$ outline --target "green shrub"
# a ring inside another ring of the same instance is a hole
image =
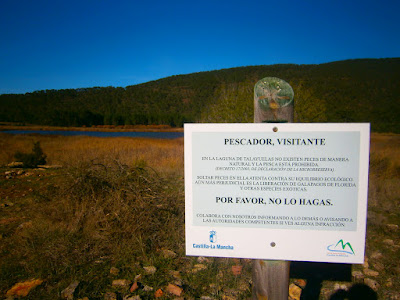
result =
[[[29,153],[16,152],[14,156],[16,160],[23,163],[23,167],[28,168],[34,168],[38,166],[38,165],[42,165],[46,164],[46,156],[43,152],[42,148],[40,146],[40,142],[35,142],[33,146],[32,151],[33,152]]]

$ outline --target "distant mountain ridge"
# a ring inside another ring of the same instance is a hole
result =
[[[250,66],[173,76],[137,85],[123,87],[95,87],[91,88],[37,91],[32,93],[0,95],[0,121],[47,125],[70,126],[161,124],[180,126],[186,122],[253,122],[253,89],[256,82],[265,77],[278,77],[288,82],[293,88],[295,95],[295,122],[371,122],[373,132],[400,132],[400,58],[386,58],[384,59],[360,59],[340,61],[315,65],[303,65],[287,64]]]

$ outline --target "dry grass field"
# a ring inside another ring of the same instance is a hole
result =
[[[165,140],[137,138],[109,138],[26,135],[11,135],[0,133],[0,297],[4,297],[14,284],[31,279],[39,279],[40,285],[30,291],[25,299],[58,299],[64,289],[74,281],[80,281],[73,299],[105,299],[105,294],[128,298],[137,295],[144,299],[151,299],[162,294],[163,299],[231,299],[247,299],[251,294],[251,262],[247,260],[186,257],[184,247],[184,216],[183,139]],[[354,271],[373,270],[379,273],[371,277],[377,284],[378,299],[399,299],[400,269],[398,262],[400,255],[400,240],[398,227],[389,225],[400,225],[400,135],[371,134],[369,202],[366,257],[368,265],[353,266]],[[61,167],[52,169],[24,169],[7,167],[17,151],[29,152],[34,142],[39,142],[47,158],[48,165]],[[320,299],[328,299],[337,284],[351,286],[351,282],[324,282]],[[130,282],[128,287],[112,286],[115,279],[124,279]],[[182,296],[168,290],[171,285],[181,289]],[[128,291],[135,279],[140,287],[134,291]],[[156,267],[154,274],[147,267]],[[117,268],[118,272],[109,271]]]
[[[39,142],[44,151],[47,156],[47,163],[50,165],[60,165],[64,167],[69,167],[84,162],[94,162],[109,163],[112,161],[131,166],[143,161],[150,167],[162,173],[179,172],[183,175],[183,139],[164,140],[160,139],[132,138],[101,138],[81,136],[54,136],[32,135],[9,135],[4,133],[0,133],[0,165],[4,165],[13,161],[15,152],[19,151],[24,152],[29,152],[34,142]]]

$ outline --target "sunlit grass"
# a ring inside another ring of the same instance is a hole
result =
[[[382,208],[386,207],[388,209],[395,208],[400,209],[400,189],[398,185],[400,178],[400,136],[396,135],[372,134],[371,139],[370,162],[369,199],[369,206],[371,207],[378,206]]]
[[[173,139],[128,138],[124,137],[116,138],[104,138],[80,136],[53,136],[31,135],[11,135],[0,132],[0,147],[2,150],[0,154],[0,165],[4,165],[14,161],[14,154],[19,151],[24,152],[29,152],[32,148],[34,142],[39,141],[42,148],[47,157],[48,164],[53,165],[71,166],[84,161],[91,161],[106,162],[117,161],[122,164],[130,166],[134,165],[139,161],[145,161],[148,166],[159,172],[181,172],[183,175],[183,138]]]
[[[111,288],[109,269],[114,266],[122,270],[121,275],[131,279],[141,272],[143,266],[154,265],[163,270],[156,278],[147,280],[148,284],[165,284],[168,268],[179,269],[176,265],[161,259],[159,250],[164,248],[174,250],[180,257],[184,257],[184,217],[183,180],[183,139],[109,138],[45,136],[37,135],[10,135],[2,133],[0,137],[0,144],[4,149],[0,157],[0,165],[5,165],[13,161],[15,152],[30,152],[34,141],[40,143],[50,165],[62,165],[61,169],[47,170],[27,170],[25,174],[9,179],[1,177],[0,182],[4,189],[0,193],[0,198],[7,200],[1,208],[0,238],[2,242],[0,246],[0,294],[4,294],[14,284],[26,278],[45,278],[44,289],[37,288],[30,293],[32,299],[58,299],[61,290],[75,280],[82,281],[79,293],[90,298],[103,298],[106,290]]]
[[[223,300],[226,295],[233,295],[240,300],[250,296],[249,281],[251,270],[250,263],[245,263],[242,276],[233,276],[230,267],[238,262],[228,259],[210,258],[206,270],[196,273],[192,272],[193,266],[199,263],[196,259],[186,257],[184,251],[184,193],[183,170],[183,139],[110,138],[27,135],[11,135],[0,133],[0,167],[3,172],[14,170],[3,166],[13,161],[15,152],[30,152],[34,142],[39,142],[50,165],[62,165],[61,169],[47,170],[24,170],[29,174],[17,176],[12,179],[0,178],[0,204],[4,204],[0,209],[0,296],[4,295],[9,288],[19,281],[34,278],[45,280],[41,287],[35,288],[30,294],[31,299],[57,299],[61,291],[76,279],[81,282],[75,296],[80,298],[103,299],[106,291],[112,290],[110,268],[117,267],[121,270],[120,278],[132,279],[143,272],[143,266],[155,265],[158,270],[156,274],[144,276],[143,282],[156,288],[165,286],[174,279],[170,275],[171,270],[179,270],[185,290],[185,297],[196,299],[204,295]],[[367,256],[376,251],[382,252],[385,269],[380,272],[381,296],[385,300],[385,282],[389,277],[393,278],[393,288],[400,285],[396,261],[400,251],[382,245],[382,240],[391,238],[399,244],[398,233],[387,231],[386,224],[400,224],[400,135],[372,134],[371,139],[369,194],[369,210],[367,234]],[[178,255],[173,259],[167,259],[161,256],[161,249],[170,249]],[[140,292],[142,299],[153,299],[154,293]]]

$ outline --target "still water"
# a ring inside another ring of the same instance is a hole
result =
[[[75,136],[84,135],[82,136],[102,137],[140,137],[155,138],[172,139],[181,137],[185,136],[183,132],[113,132],[91,131],[65,131],[59,130],[61,131],[53,130],[5,130],[4,133],[15,134],[31,134],[54,135]]]

